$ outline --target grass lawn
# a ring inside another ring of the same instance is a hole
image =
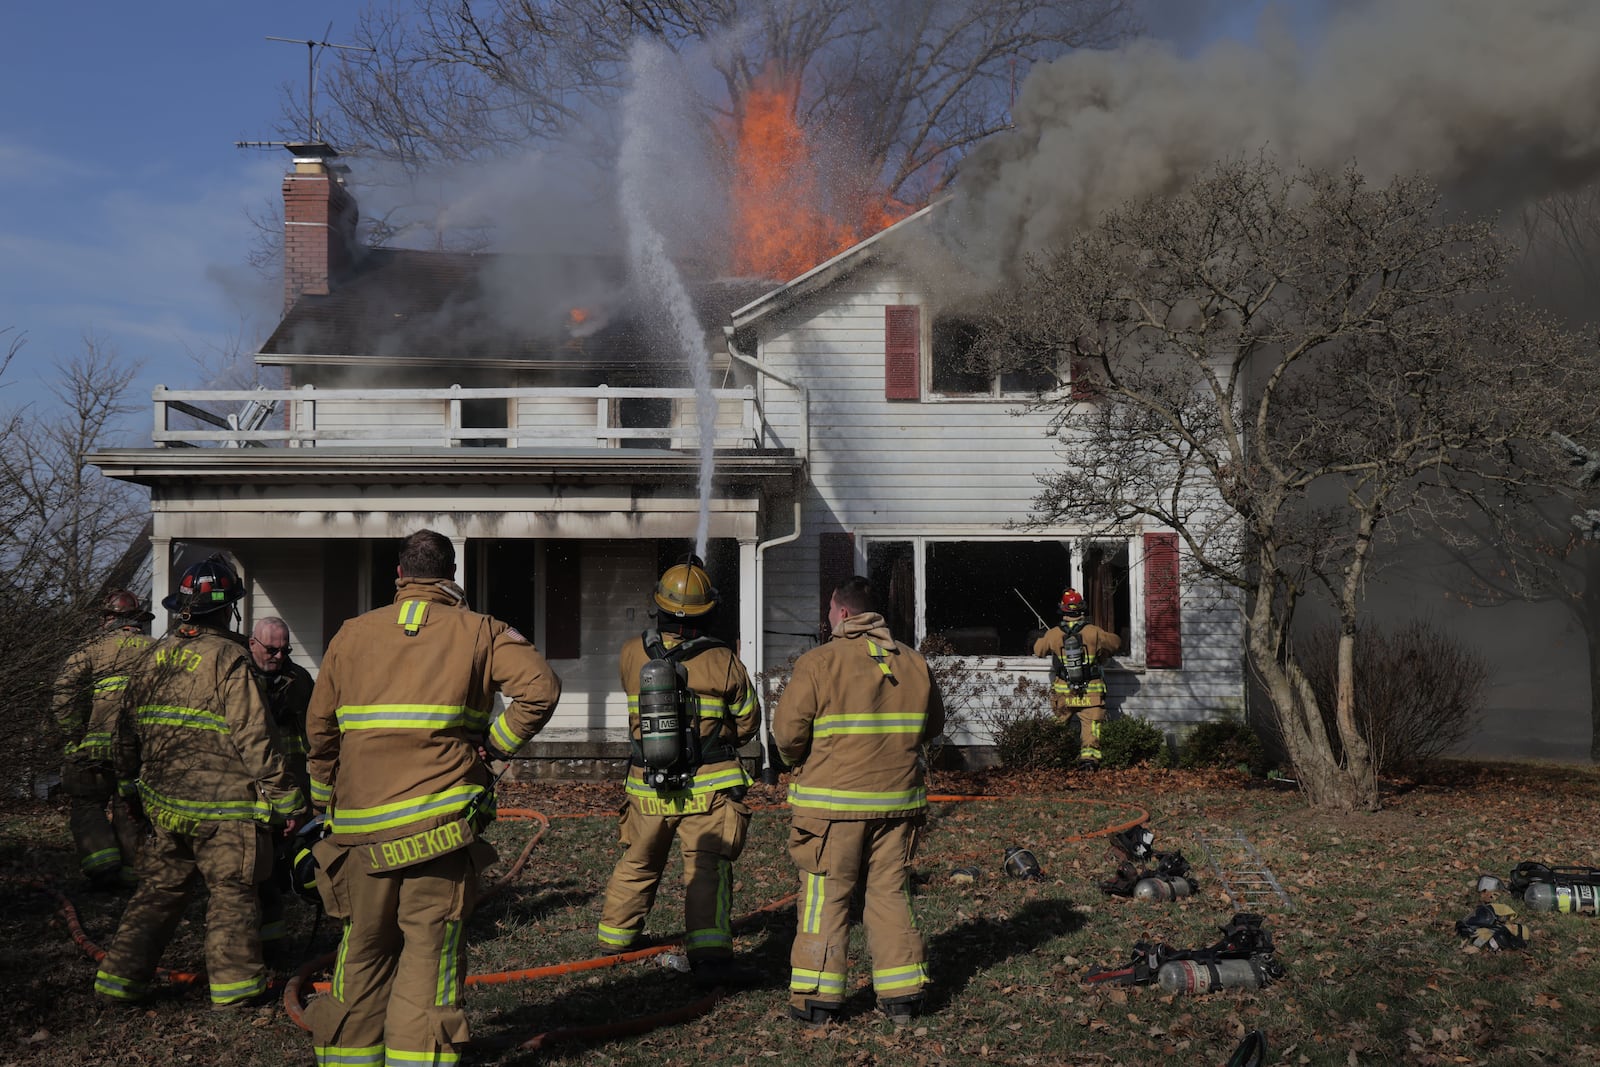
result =
[[[787,952],[795,924],[791,908],[762,912],[736,942],[762,982],[723,997],[707,1015],[639,1035],[519,1051],[516,1046],[543,1032],[610,1023],[684,1007],[705,994],[656,958],[536,981],[476,985],[468,994],[478,1062],[513,1064],[1107,1064],[1168,1062],[1220,1066],[1247,1029],[1267,1031],[1273,1064],[1575,1064],[1600,1062],[1600,918],[1537,913],[1503,895],[1533,932],[1526,951],[1469,952],[1453,926],[1479,902],[1475,878],[1527,861],[1600,866],[1600,774],[1589,768],[1449,763],[1430,782],[1394,788],[1377,814],[1315,815],[1293,793],[1252,787],[1235,775],[1134,770],[1089,776],[936,775],[934,791],[989,797],[933,806],[918,864],[917,913],[931,945],[934,1012],[899,1032],[873,1010],[870,988],[856,989],[841,1024],[814,1031],[786,1018]],[[9,905],[0,912],[0,1064],[310,1064],[310,1041],[277,1004],[241,1018],[210,1013],[202,990],[173,988],[141,1010],[104,1009],[89,996],[95,967],[71,939],[51,897],[22,884],[37,879],[72,897],[88,936],[103,947],[111,939],[123,898],[87,893],[75,875],[61,804],[12,807],[0,814],[0,863]],[[616,786],[547,784],[509,789],[501,806],[531,806],[551,817],[551,829],[519,880],[483,906],[469,928],[472,973],[525,969],[593,957],[593,928],[615,846]],[[1293,902],[1263,909],[1287,977],[1266,989],[1185,998],[1146,988],[1085,987],[1080,979],[1091,966],[1124,963],[1137,939],[1194,947],[1210,944],[1234,911],[1203,859],[1199,836],[1235,830],[1252,842]],[[1159,850],[1182,850],[1197,869],[1199,894],[1164,905],[1102,896],[1095,887],[1116,866],[1097,830],[1132,818],[1147,810]],[[748,914],[796,890],[778,790],[759,787],[748,849],[736,868],[735,914]],[[163,962],[177,970],[201,969],[202,910],[194,906]],[[333,947],[337,932],[296,901],[289,915],[305,959]],[[682,929],[680,871],[669,867],[649,930],[667,936]],[[1046,875],[1040,883],[1008,880],[1001,865],[1008,845],[1032,848]],[[533,824],[505,819],[490,833],[507,861],[520,849]],[[867,959],[857,930],[851,985],[865,981]],[[970,864],[983,872],[972,884],[952,880],[950,871]]]

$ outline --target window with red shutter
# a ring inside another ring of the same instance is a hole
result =
[[[1146,533],[1144,537],[1145,562],[1144,567],[1146,630],[1146,665],[1150,668],[1178,668],[1182,666],[1178,540],[1177,533]]]
[[[889,400],[919,400],[921,391],[921,345],[920,308],[914,305],[894,305],[885,307],[885,398]]]
[[[847,531],[824,531],[819,536],[819,567],[820,607],[819,624],[826,624],[833,590],[839,583],[855,574],[854,534]]]

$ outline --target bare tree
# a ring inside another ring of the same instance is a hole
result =
[[[1549,432],[1593,423],[1600,391],[1575,335],[1499,297],[1508,250],[1485,222],[1441,221],[1435,188],[1416,176],[1370,187],[1356,170],[1282,172],[1267,158],[1222,164],[1175,196],[1137,201],[1028,266],[1002,304],[996,336],[1009,341],[1010,358],[1053,370],[1064,359],[1079,372],[1070,396],[1049,397],[1064,465],[1043,477],[1035,515],[1043,522],[1154,523],[1178,531],[1191,576],[1233,590],[1243,613],[1248,657],[1261,682],[1309,803],[1346,810],[1379,806],[1377,775],[1354,708],[1353,653],[1366,578],[1395,528],[1428,525],[1450,537],[1458,518],[1489,498],[1513,506],[1559,483],[1566,470]],[[1308,595],[1328,602],[1337,614],[1338,648],[1332,737],[1290,637],[1296,608]]]
[[[105,478],[85,458],[107,444],[119,418],[135,409],[126,394],[137,369],[88,337],[80,354],[55,363],[54,405],[32,405],[5,411],[0,451],[0,607],[0,689],[20,713],[6,717],[2,740],[14,757],[9,766],[36,771],[60,755],[43,744],[56,674],[66,656],[92,631],[103,583],[141,528],[149,507],[140,490]],[[18,338],[9,346],[6,363],[22,346]]]
[[[845,184],[864,177],[890,198],[919,206],[950,181],[956,162],[977,142],[1008,124],[1011,98],[1030,66],[1078,48],[1111,45],[1136,28],[1126,0],[512,0],[420,0],[368,8],[352,36],[373,53],[341,52],[316,116],[320,134],[350,155],[395,162],[413,176],[437,165],[509,157],[558,139],[595,142],[609,160],[611,106],[626,87],[629,50],[640,37],[678,51],[701,50],[715,73],[698,104],[708,122],[741,115],[750,93],[770,77],[799,88],[794,117],[840,161]],[[287,102],[285,135],[304,138],[311,119],[293,95]]]

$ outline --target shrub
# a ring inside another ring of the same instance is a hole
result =
[[[1422,770],[1428,762],[1465,738],[1472,731],[1483,705],[1489,672],[1484,658],[1424,620],[1414,620],[1391,631],[1375,625],[1360,628],[1355,635],[1354,664],[1355,712],[1358,728],[1369,745],[1376,772],[1382,776]],[[1299,661],[1314,690],[1336,754],[1341,754],[1335,718],[1337,631],[1331,624],[1314,631],[1300,649]]]
[[[1108,720],[1102,724],[1100,740],[1103,767],[1122,768],[1135,766],[1152,761],[1159,762],[1166,751],[1166,738],[1163,732],[1144,719],[1122,715]]]
[[[1022,770],[1069,769],[1077,762],[1080,748],[1079,726],[1075,720],[1058,719],[1047,713],[1023,715],[993,724],[992,729],[998,757],[1004,767]]]
[[[1253,774],[1264,770],[1266,762],[1262,742],[1254,730],[1244,723],[1233,720],[1217,720],[1204,722],[1196,726],[1184,740],[1178,762],[1180,767],[1187,769],[1243,766]]]

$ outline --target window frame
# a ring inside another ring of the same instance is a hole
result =
[[[1011,402],[1040,395],[1035,389],[1027,388],[1006,390],[1002,384],[1007,372],[997,371],[989,376],[989,388],[987,392],[949,392],[938,389],[934,383],[937,348],[936,336],[941,322],[971,327],[971,323],[957,316],[939,316],[923,315],[922,350],[927,356],[922,362],[922,399],[926,402]],[[1071,386],[1070,381],[1062,378],[1062,370],[1071,371],[1064,358],[1058,355],[1055,374],[1055,384],[1041,393],[1045,398],[1056,398],[1066,395]]]
[[[873,544],[910,541],[912,551],[914,608],[913,613],[915,633],[908,642],[919,649],[928,634],[927,560],[929,544],[939,542],[1066,542],[1070,552],[1068,581],[1073,588],[1084,589],[1084,562],[1091,545],[1125,544],[1128,554],[1128,618],[1125,624],[1127,645],[1117,658],[1120,665],[1143,671],[1146,657],[1146,617],[1143,567],[1134,562],[1142,557],[1141,531],[1130,531],[1114,535],[1073,532],[1019,536],[1001,531],[965,531],[919,530],[912,532],[878,530],[866,531],[858,528],[855,533],[856,573],[868,574],[868,557]],[[1023,654],[983,654],[950,658],[976,659],[1014,669],[1042,664],[1041,658]],[[1054,603],[1034,606],[1049,627],[1059,620]],[[905,641],[905,635],[894,635]]]

